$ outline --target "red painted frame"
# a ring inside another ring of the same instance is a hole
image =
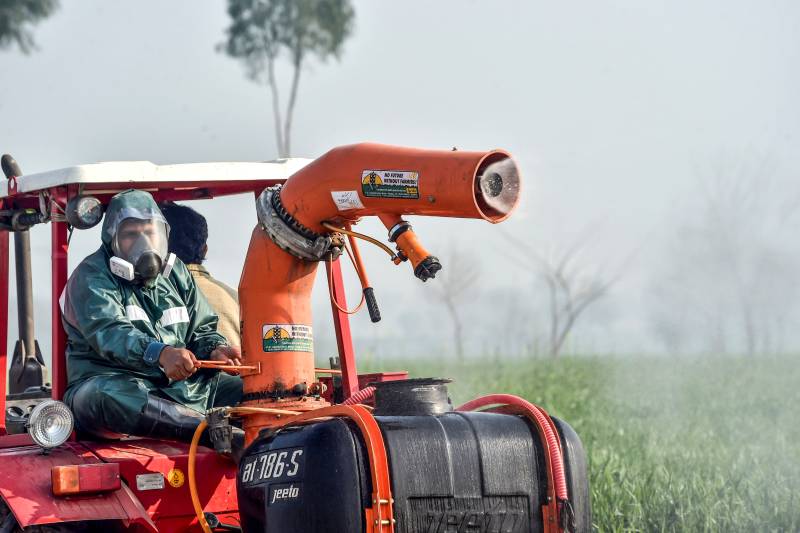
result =
[[[5,231],[0,231],[0,309],[4,311],[0,320],[0,370],[2,370],[2,376],[0,376],[0,413],[4,413],[0,418],[0,435],[6,435],[5,420],[5,400],[6,396],[8,336],[8,292],[9,270],[9,233]]]
[[[62,399],[67,386],[65,353],[66,345],[66,334],[62,326],[59,300],[68,279],[68,243],[67,224],[63,222],[51,222],[51,283],[52,357],[51,361],[52,399]],[[206,182],[170,182],[136,183],[134,188],[150,192],[158,202],[206,199],[237,194],[250,193],[257,195],[265,188],[282,182],[284,180],[266,180],[262,181],[229,181],[210,184]],[[4,440],[15,436],[6,437],[5,418],[8,333],[9,232],[0,231],[0,309],[4,310],[0,316],[0,402],[0,449]],[[358,380],[348,316],[332,306],[334,323],[340,360],[342,364],[342,377],[346,398],[358,389]],[[112,183],[88,185],[81,189],[82,193],[96,196],[105,203],[117,192],[131,187],[126,184]],[[10,188],[9,195],[0,205],[22,207],[39,207],[39,191],[16,194]],[[46,189],[52,202],[56,203],[63,209],[67,199],[80,191],[77,184]],[[336,261],[332,266],[333,292],[341,306],[345,306],[344,289],[340,263]]]
[[[347,399],[359,390],[359,383],[352,346],[352,339],[349,322],[349,315],[340,309],[347,309],[341,265],[341,261],[337,259],[331,263],[330,268],[326,270],[328,282],[332,287],[332,294],[334,299],[331,304],[340,360],[340,367],[342,371],[342,379],[343,399]]]
[[[67,224],[63,222],[51,222],[51,285],[52,289],[51,296],[51,334],[52,398],[62,399],[67,386],[65,352],[66,346],[66,333],[61,322],[60,299],[68,278],[68,245]],[[54,364],[57,359],[60,364]]]

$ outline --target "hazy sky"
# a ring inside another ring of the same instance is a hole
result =
[[[711,163],[769,153],[780,176],[793,177],[799,166],[800,4],[788,1],[627,1],[601,2],[355,1],[356,29],[340,62],[310,62],[303,72],[294,127],[293,156],[315,157],[333,146],[366,140],[431,148],[506,149],[516,156],[524,175],[525,198],[519,213],[503,229],[541,249],[591,231],[586,263],[614,270],[621,262],[629,265],[620,284],[582,327],[587,351],[653,349],[640,298],[651,274],[647,265],[663,252],[662,242],[697,195],[698,178]],[[15,51],[0,51],[0,151],[14,154],[25,173],[105,160],[147,160],[158,163],[272,159],[276,154],[268,89],[246,80],[241,64],[215,51],[228,21],[224,2],[63,0],[61,10],[34,30],[40,50],[27,57]],[[384,322],[374,327],[364,316],[357,319],[358,344],[369,352],[398,355],[420,349],[404,342],[419,327],[442,340],[429,342],[430,353],[439,353],[448,340],[443,326],[431,327],[443,314],[406,267],[390,267],[378,251],[366,250],[371,276],[384,311]],[[470,249],[484,267],[481,283],[488,295],[531,288],[532,274],[509,263],[501,228],[481,222],[419,220],[415,224],[420,236],[444,261],[452,248]],[[212,226],[208,267],[235,287],[254,216],[250,198],[198,204]],[[44,303],[49,280],[48,228],[33,231],[36,296]],[[317,291],[315,326],[319,352],[331,349],[324,291]],[[502,321],[495,301],[478,299],[468,310],[474,327]],[[98,232],[75,233],[72,264],[98,246]],[[48,345],[46,323],[50,315],[39,306],[39,341]],[[385,231],[375,223],[364,223],[362,229],[382,237]],[[358,291],[350,276],[351,301]]]

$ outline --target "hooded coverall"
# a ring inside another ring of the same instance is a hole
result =
[[[68,388],[64,399],[74,412],[78,429],[99,437],[114,438],[124,435],[148,436],[187,440],[200,419],[200,413],[213,406],[234,405],[242,399],[242,384],[240,378],[212,370],[199,370],[186,379],[170,382],[158,363],[158,355],[165,346],[188,349],[200,360],[206,359],[217,346],[226,344],[226,339],[215,331],[218,319],[181,261],[177,259],[167,279],[161,275],[147,284],[122,279],[110,272],[109,261],[113,254],[111,245],[121,211],[161,214],[151,195],[142,191],[130,190],[117,194],[109,204],[102,227],[102,247],[81,262],[69,278],[65,292],[63,323],[68,336],[67,351]]]

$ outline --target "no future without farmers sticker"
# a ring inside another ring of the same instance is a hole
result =
[[[364,170],[362,173],[361,182],[362,194],[366,197],[385,198],[408,199],[418,199],[419,195],[418,172],[414,171],[386,170]]]
[[[296,324],[264,324],[262,330],[262,344],[264,352],[279,352],[284,351],[313,352],[313,334],[311,326]]]

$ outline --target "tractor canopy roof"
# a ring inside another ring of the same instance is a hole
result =
[[[7,179],[0,180],[0,199],[15,195],[35,193],[56,187],[76,186],[86,193],[110,194],[130,188],[147,190],[178,189],[185,191],[186,196],[191,196],[191,191],[220,186],[239,184],[232,189],[240,189],[244,192],[261,182],[281,182],[309,163],[310,159],[293,158],[266,162],[225,162],[158,165],[145,161],[104,162],[70,167],[20,176],[13,185]],[[240,191],[226,188],[228,194]],[[16,187],[16,191],[10,191],[9,186]]]

